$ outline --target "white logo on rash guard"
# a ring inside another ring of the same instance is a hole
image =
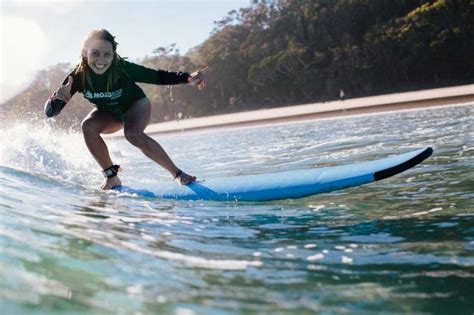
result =
[[[84,97],[88,99],[93,99],[108,98],[112,100],[121,97],[122,95],[123,90],[121,89],[111,92],[92,92],[88,90],[84,91]]]

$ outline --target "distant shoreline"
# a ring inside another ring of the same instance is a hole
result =
[[[258,110],[188,119],[151,124],[146,128],[145,132],[152,135],[159,134],[172,133],[208,129],[252,125],[257,125],[325,118],[343,116],[350,116],[358,114],[371,113],[422,108],[445,105],[461,104],[474,102],[474,84],[460,86],[382,95],[326,102]],[[123,131],[106,136],[110,138],[123,137]]]

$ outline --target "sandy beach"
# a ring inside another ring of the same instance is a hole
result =
[[[267,124],[292,121],[305,120],[378,112],[402,110],[458,104],[468,104],[474,102],[474,84],[434,89],[357,98],[327,102],[258,110],[236,113],[171,121],[149,125],[146,129],[147,134],[158,134],[180,132],[203,129],[260,124]],[[109,137],[123,137],[123,130],[108,136]]]

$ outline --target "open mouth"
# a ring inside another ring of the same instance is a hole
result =
[[[102,65],[94,64],[95,67],[99,69],[103,69],[107,66],[106,65]]]

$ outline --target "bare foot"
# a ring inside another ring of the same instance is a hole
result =
[[[116,186],[121,186],[121,181],[118,176],[113,176],[115,177],[108,178],[107,177],[101,187],[101,189],[106,190],[111,189]]]
[[[176,182],[182,185],[187,185],[192,183],[196,181],[197,179],[196,177],[188,174],[182,171],[178,171],[177,176],[176,174],[175,180]]]

